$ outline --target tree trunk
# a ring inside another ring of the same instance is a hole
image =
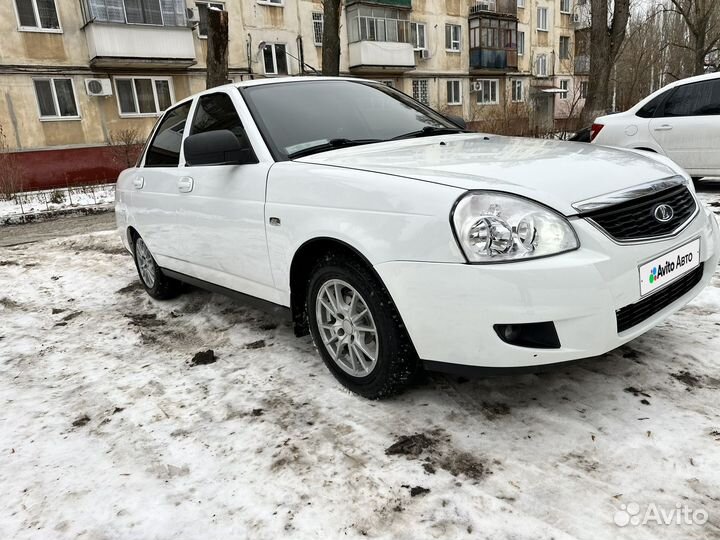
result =
[[[207,9],[208,34],[207,43],[207,53],[206,62],[207,66],[206,89],[226,84],[228,81],[228,12],[212,9]]]
[[[700,34],[695,36],[695,43],[693,63],[693,75],[702,75],[705,71],[706,44],[705,43],[706,33],[702,31]]]
[[[322,51],[322,74],[328,76],[339,76],[340,68],[340,39],[339,35],[341,0],[324,0],[323,5],[323,28]]]
[[[620,52],[625,36],[630,12],[629,7],[630,0],[615,0],[612,21],[608,24],[608,0],[591,0],[590,71],[589,76],[588,95],[583,112],[583,118],[587,121],[591,120],[606,113],[611,106],[610,75],[614,64]]]

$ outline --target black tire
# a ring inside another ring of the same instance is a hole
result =
[[[318,260],[310,275],[306,301],[306,311],[313,340],[327,367],[339,382],[349,390],[369,399],[380,399],[400,392],[413,380],[419,369],[419,363],[417,355],[389,292],[361,260],[350,256],[328,254]],[[378,353],[376,363],[368,375],[359,377],[347,373],[336,363],[323,342],[318,325],[316,306],[318,295],[324,284],[331,280],[341,280],[354,288],[359,293],[373,318],[377,332]]]
[[[147,293],[153,298],[159,300],[166,300],[174,298],[180,294],[182,285],[180,281],[165,276],[146,247],[153,273],[154,273],[154,280],[151,286],[147,283],[141,271],[141,264],[138,259],[138,247],[142,248],[141,244],[144,245],[144,242],[138,234],[134,239],[133,244],[133,255],[139,279]]]

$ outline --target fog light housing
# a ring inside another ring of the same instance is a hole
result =
[[[513,345],[521,347],[545,349],[555,349],[560,348],[560,342],[553,321],[548,322],[513,324],[495,324],[493,327],[500,339],[504,342]]]

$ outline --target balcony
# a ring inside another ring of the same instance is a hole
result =
[[[508,15],[513,17],[517,17],[517,0],[476,0],[474,4],[470,6],[469,13],[471,17],[475,15],[481,15],[491,13],[503,15]]]
[[[85,27],[91,67],[96,68],[157,68],[188,67],[196,63],[192,29],[187,27],[168,27],[92,22]]]
[[[470,70],[495,70],[512,71],[517,70],[517,49],[489,49],[475,48],[470,50]]]
[[[88,46],[91,68],[182,68],[196,64],[192,30],[187,24],[185,0],[144,0],[141,5],[137,1],[123,0],[83,0],[80,5],[85,23],[84,29]]]
[[[408,9],[412,9],[412,0],[346,0],[346,6],[350,6],[354,4],[376,5],[381,6]]]
[[[401,73],[413,69],[415,65],[415,54],[411,43],[383,41],[364,41],[349,43],[349,67],[354,72],[364,71],[368,72]]]

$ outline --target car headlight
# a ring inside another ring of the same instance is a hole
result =
[[[506,261],[523,260],[562,253],[579,248],[579,242],[574,230],[565,217],[542,205],[521,197],[509,194],[489,191],[481,192],[470,192],[459,200],[452,214],[452,220],[459,243],[469,262],[474,263],[490,263]]]

